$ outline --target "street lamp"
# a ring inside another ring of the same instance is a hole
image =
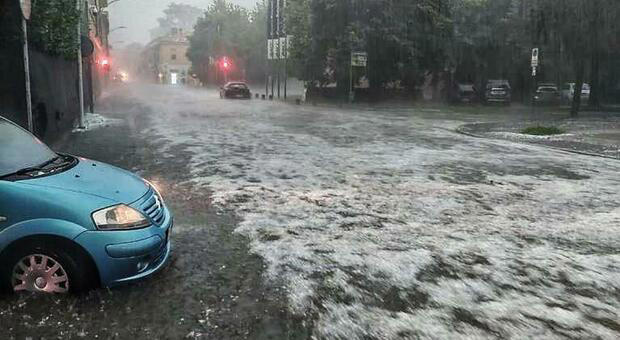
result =
[[[107,7],[108,7],[113,4],[121,0],[112,0],[107,3]]]
[[[117,30],[122,29],[126,29],[129,27],[123,26],[119,26],[117,27],[116,27],[112,29],[110,29],[108,33],[111,33]]]

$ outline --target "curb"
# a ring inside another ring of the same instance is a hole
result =
[[[555,146],[552,146],[540,143],[541,144],[535,143],[514,141],[509,139],[497,138],[491,138],[486,136],[480,135],[462,130],[462,127],[466,125],[472,125],[470,124],[466,124],[457,128],[453,131],[459,134],[475,138],[484,139],[489,139],[502,140],[509,141],[515,143],[531,145],[540,146],[558,151],[594,157],[609,159],[617,161],[620,161],[620,159],[600,154],[582,151],[570,149],[563,148]]]

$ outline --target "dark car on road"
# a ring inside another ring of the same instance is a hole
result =
[[[537,86],[536,92],[533,98],[533,103],[537,105],[548,105],[559,104],[561,96],[558,88],[555,84],[547,83],[542,83]]]
[[[220,98],[240,98],[251,99],[251,93],[249,88],[246,83],[240,82],[230,82],[221,87],[220,92]]]
[[[499,103],[507,105],[510,105],[511,101],[511,97],[512,93],[510,83],[506,80],[489,80],[487,83],[484,98],[486,104],[495,103]]]
[[[451,102],[460,104],[473,103],[478,100],[478,92],[473,84],[460,84],[455,84],[450,93],[450,98]]]

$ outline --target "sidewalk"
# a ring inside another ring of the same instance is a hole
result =
[[[456,131],[478,137],[502,139],[518,142],[544,145],[569,151],[611,158],[620,159],[620,115],[608,113],[587,113],[578,118],[567,118],[561,119],[550,117],[545,117],[541,119],[532,119],[520,121],[484,123],[473,123],[460,126]],[[528,135],[521,133],[523,129],[535,126],[557,127],[564,132],[558,135],[542,136]]]

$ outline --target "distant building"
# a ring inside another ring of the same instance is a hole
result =
[[[162,84],[177,85],[183,85],[190,82],[190,73],[191,63],[186,54],[189,47],[189,43],[188,36],[181,30],[172,30],[168,36],[157,38],[147,45],[144,52],[144,57],[149,68],[147,71],[153,75],[155,81]]]

